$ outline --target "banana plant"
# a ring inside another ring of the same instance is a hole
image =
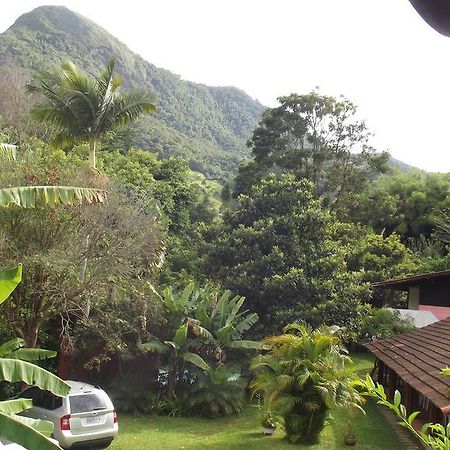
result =
[[[9,269],[5,269],[0,271],[0,304],[4,302],[9,296],[16,287],[21,281],[22,277],[22,265],[20,264],[17,266]]]
[[[160,340],[155,339],[142,344],[142,348],[147,351],[157,353],[166,356],[167,378],[167,396],[172,399],[175,394],[175,386],[177,380],[184,370],[185,363],[189,363],[205,371],[209,371],[209,366],[202,357],[197,354],[190,351],[192,342],[188,336],[188,331],[193,326],[189,322],[180,326],[176,331],[172,339],[161,342]],[[208,333],[204,329],[203,333]]]
[[[250,329],[258,320],[258,315],[241,309],[245,301],[245,297],[239,296],[233,296],[230,291],[226,291],[216,300],[214,294],[204,289],[201,303],[194,313],[194,317],[201,323],[203,327],[210,331],[210,343],[216,347],[214,351],[218,366],[222,364],[226,361],[226,349],[259,349],[261,346],[260,342],[242,339],[244,333]]]
[[[0,143],[0,158],[2,158],[8,160],[15,160],[16,158],[16,154],[17,146],[12,144]]]
[[[70,386],[58,377],[29,361],[33,361],[55,356],[55,352],[39,349],[29,349],[23,348],[23,341],[19,339],[14,339],[0,346],[0,381],[17,382],[24,382],[30,385],[34,385],[44,390],[48,390],[56,395],[63,396],[69,394]],[[25,399],[13,399],[15,400],[0,401],[0,437],[17,443],[30,450],[61,450],[59,446],[48,439],[54,429],[51,422],[23,417],[16,415],[32,406],[31,400]],[[4,302],[21,280],[22,268],[20,265],[11,269],[0,270],[0,303]]]

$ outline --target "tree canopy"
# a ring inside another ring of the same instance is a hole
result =
[[[338,99],[312,92],[304,95],[293,94],[279,98],[280,106],[265,111],[259,124],[248,143],[253,156],[253,161],[241,167],[236,178],[236,194],[248,193],[253,185],[270,172],[277,174],[282,173],[291,173],[298,179],[307,179],[313,182],[317,196],[324,196],[326,205],[345,205],[350,194],[361,189],[361,185],[366,183],[370,178],[384,170],[387,157],[385,153],[378,154],[368,145],[370,134],[364,122],[356,119],[356,106],[346,99]]]

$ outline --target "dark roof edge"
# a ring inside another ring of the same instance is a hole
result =
[[[450,279],[450,269],[437,272],[432,272],[424,274],[400,278],[396,278],[385,281],[381,281],[372,283],[372,287],[399,289],[404,289],[418,284],[422,281],[426,281],[435,279],[448,278]]]

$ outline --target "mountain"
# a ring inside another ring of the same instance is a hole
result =
[[[397,159],[390,156],[389,159],[388,163],[391,167],[400,171],[401,172],[406,173],[412,170],[415,170],[416,168],[402,161]]]
[[[9,29],[0,35],[0,65],[12,61],[30,73],[53,67],[68,59],[88,72],[97,74],[112,56],[116,61],[116,68],[126,85],[144,87],[155,93],[157,100],[157,114],[141,119],[134,127],[133,138],[136,144],[155,152],[162,156],[183,156],[191,160],[191,167],[211,178],[227,178],[242,160],[250,156],[245,144],[265,107],[241,90],[233,87],[213,87],[182,80],[170,71],[158,68],[131,51],[127,46],[92,21],[62,6],[41,6],[19,17]]]

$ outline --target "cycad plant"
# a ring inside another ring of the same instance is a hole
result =
[[[76,67],[72,62],[68,61],[62,64],[60,69],[53,71],[43,71],[36,74],[31,84],[27,86],[28,92],[41,94],[44,98],[42,103],[35,105],[31,111],[33,117],[39,121],[49,123],[56,127],[57,133],[54,139],[55,145],[65,146],[80,142],[89,142],[89,164],[94,169],[96,165],[96,148],[101,138],[107,133],[113,130],[120,125],[128,123],[145,113],[155,112],[154,98],[147,91],[136,89],[125,92],[121,91],[122,82],[119,76],[114,74],[114,62],[111,58],[102,74],[97,78],[93,78]]]
[[[209,418],[213,418],[225,416],[237,413],[246,406],[245,392],[246,380],[240,377],[240,366],[225,364],[215,368],[211,368],[208,372],[201,372],[197,375],[196,380],[189,389],[187,397],[187,405],[190,411],[194,414]]]
[[[341,343],[335,328],[323,327],[315,330],[303,325],[289,325],[284,328],[284,334],[265,338],[264,344],[268,350],[266,354],[256,357],[252,362],[251,368],[257,373],[251,385],[253,391],[261,393],[269,406],[279,413],[283,419],[287,439],[293,443],[311,444],[317,442],[320,433],[325,425],[330,410],[336,406],[360,408],[361,398],[354,386],[356,376],[348,366],[351,361]]]

